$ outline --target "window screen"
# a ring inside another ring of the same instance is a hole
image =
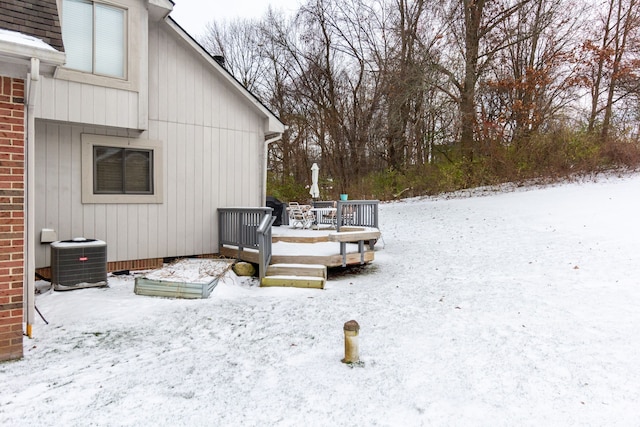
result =
[[[124,39],[124,11],[116,8],[103,5],[96,5],[95,11],[96,15],[95,44],[95,73],[120,77],[124,77],[124,52],[125,48]]]
[[[64,4],[62,33],[67,57],[66,64],[68,67],[83,71],[89,72],[93,72],[93,6],[91,2],[82,0],[65,0]]]
[[[112,147],[94,146],[94,194],[153,194],[153,150],[132,149]]]
[[[67,58],[66,67],[92,73],[125,78],[125,11],[118,8],[85,0],[64,0],[62,30]]]

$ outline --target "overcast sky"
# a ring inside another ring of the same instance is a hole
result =
[[[296,11],[300,0],[174,0],[175,5],[171,14],[172,18],[193,36],[200,35],[205,31],[205,25],[209,22],[227,19],[230,20],[237,18],[260,18],[267,9],[270,3],[276,9],[281,9],[284,13]]]

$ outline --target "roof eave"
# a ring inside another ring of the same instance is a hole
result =
[[[66,59],[66,54],[53,49],[41,48],[22,44],[4,40],[0,40],[0,68],[6,76],[20,77],[25,76],[29,69],[31,58],[37,58],[40,62],[40,73],[44,75],[52,75],[57,67],[63,65]]]
[[[166,17],[172,10],[174,5],[173,1],[169,0],[148,0],[148,8],[150,16],[152,20],[158,21]]]
[[[42,62],[55,66],[64,64],[65,60],[65,52],[60,52],[52,48],[48,49],[31,46],[4,40],[0,40],[0,55],[7,58],[26,59],[37,58]]]

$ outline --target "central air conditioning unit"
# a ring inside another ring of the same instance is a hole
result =
[[[105,242],[100,240],[80,238],[76,238],[71,240],[51,242],[51,280],[54,290],[67,290],[91,287],[107,286],[107,246]]]

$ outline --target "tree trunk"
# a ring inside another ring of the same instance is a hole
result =
[[[614,58],[612,66],[610,82],[605,107],[605,112],[603,120],[601,136],[601,141],[604,142],[608,139],[613,115],[614,96],[618,88],[618,83],[621,77],[621,72],[622,62],[625,56],[628,38],[631,30],[635,23],[637,11],[636,10],[637,5],[635,0],[631,0],[626,4],[623,3],[624,0],[619,0],[615,27],[613,36],[614,46]]]
[[[475,100],[477,77],[477,72],[480,36],[480,28],[485,0],[463,0],[465,28],[465,66],[464,81],[461,90],[460,98],[461,130],[460,140],[463,157],[469,161],[473,160],[475,148],[475,139],[474,134],[476,126],[476,105]]]
[[[598,53],[597,67],[594,80],[591,89],[591,109],[588,124],[588,131],[592,132],[594,129],[599,110],[600,92],[604,71],[604,67],[606,59],[605,51],[610,41],[610,24],[612,15],[614,8],[614,4],[615,0],[610,0],[608,14],[603,26],[604,32],[603,30],[602,42],[600,50]]]

